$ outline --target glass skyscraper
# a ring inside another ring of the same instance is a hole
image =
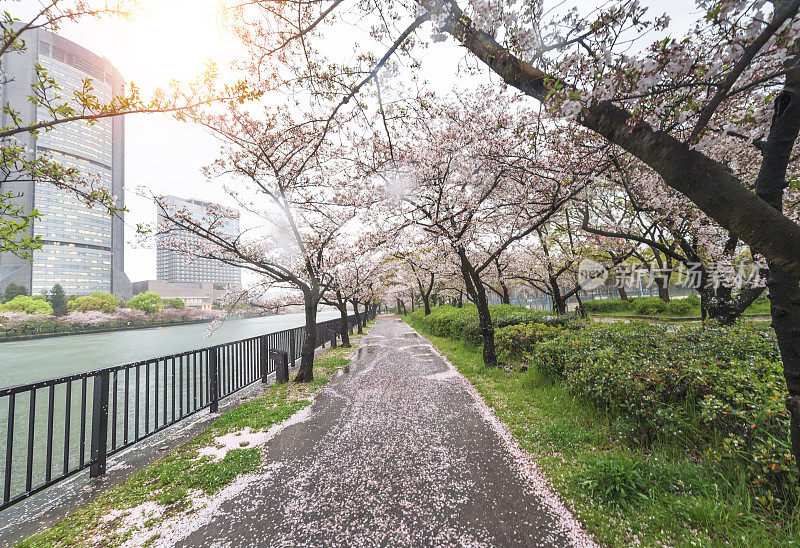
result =
[[[27,207],[37,209],[42,217],[31,226],[31,233],[41,237],[44,246],[33,253],[33,262],[22,260],[10,254],[0,255],[0,290],[12,282],[26,286],[32,294],[39,294],[60,282],[67,294],[88,294],[95,291],[112,292],[123,298],[130,296],[131,286],[123,271],[124,257],[123,222],[120,216],[112,216],[102,206],[89,207],[75,196],[46,182],[20,180],[2,183],[4,189],[17,191],[22,195],[20,199]],[[5,53],[1,62],[5,82],[2,87],[2,102],[19,111],[25,122],[41,122],[52,118],[45,108],[32,105],[28,100],[37,62],[61,88],[60,95],[66,99],[83,88],[84,80],[89,79],[100,102],[107,103],[114,96],[123,94],[124,83],[120,74],[108,61],[70,41],[43,30],[34,30],[23,33],[26,51]],[[64,166],[74,168],[116,197],[118,207],[124,206],[124,121],[122,117],[101,119],[92,124],[81,121],[58,125],[37,135],[20,134],[17,139],[35,156],[47,155]],[[3,112],[2,126],[12,125]]]
[[[196,242],[199,246],[201,242],[199,237],[184,231],[173,230],[169,236],[159,236],[157,243],[157,280],[173,283],[188,283],[211,282],[224,286],[241,287],[241,269],[213,259],[191,257],[165,245],[165,238],[169,237],[187,243]],[[194,199],[184,199],[172,196],[166,196],[164,202],[165,206],[176,210],[185,211],[194,218],[201,219],[205,216],[207,211],[214,208],[214,204]],[[233,238],[239,236],[239,218],[228,221],[220,231]],[[167,222],[162,211],[159,211],[158,220],[159,226]]]

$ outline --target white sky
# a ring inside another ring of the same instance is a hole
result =
[[[171,79],[188,80],[203,70],[207,59],[213,59],[221,70],[240,52],[237,40],[228,34],[217,14],[218,0],[138,0],[144,10],[131,21],[110,19],[88,20],[63,26],[59,34],[110,60],[128,82],[133,82],[143,90],[145,97],[149,90],[167,85]],[[125,184],[126,188],[126,205],[130,211],[126,216],[125,270],[132,281],[155,278],[155,251],[135,246],[135,224],[155,222],[155,206],[134,194],[136,188],[145,185],[155,193],[203,199],[234,205],[225,193],[219,181],[208,182],[199,170],[217,158],[219,143],[202,129],[159,115],[139,115],[126,118]],[[450,40],[430,48],[423,65],[425,78],[432,81],[434,89],[447,91],[455,80],[454,63],[465,54]],[[689,0],[653,0],[647,3],[658,13],[667,11],[678,26],[684,27],[693,3]],[[40,4],[37,0],[7,1],[0,1],[2,8],[22,18]],[[581,6],[591,3],[579,0]]]

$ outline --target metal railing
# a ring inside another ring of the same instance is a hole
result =
[[[275,371],[275,358],[272,351],[286,352],[289,364],[293,365],[300,354],[305,334],[304,326],[214,346],[58,378],[0,389],[0,428],[0,443],[5,442],[5,460],[0,466],[2,473],[2,510],[89,467],[92,478],[104,474],[108,457],[206,408],[213,412],[217,412],[219,401],[258,381],[267,382],[267,376]],[[317,323],[317,348],[330,341],[325,335],[334,332],[340,334],[341,318]],[[357,321],[354,314],[348,317],[348,330],[352,333]],[[365,324],[368,318],[362,313],[361,319]]]

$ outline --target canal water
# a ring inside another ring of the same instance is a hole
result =
[[[97,369],[207,347],[304,325],[304,317],[302,313],[255,318],[227,320],[207,338],[209,324],[198,324],[58,337],[0,343],[0,388],[49,379]],[[318,322],[339,317],[338,311],[326,310],[318,312]]]

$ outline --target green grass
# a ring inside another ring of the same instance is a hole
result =
[[[151,528],[162,520],[185,512],[189,506],[191,493],[198,492],[208,495],[215,493],[241,475],[260,469],[265,463],[265,457],[258,447],[243,447],[231,450],[217,462],[206,456],[198,458],[198,449],[215,445],[215,437],[249,427],[253,430],[266,430],[288,418],[311,403],[310,399],[331,379],[336,371],[349,363],[347,356],[353,349],[340,347],[328,351],[314,363],[315,381],[307,384],[290,383],[272,386],[261,395],[236,407],[215,420],[206,431],[154,463],[135,474],[124,483],[102,494],[93,501],[48,529],[20,543],[19,546],[62,546],[81,545],[118,546],[131,536],[132,532],[120,518],[110,520],[104,519],[113,511],[125,512],[146,502],[154,502],[163,507],[163,515],[147,521],[145,526]],[[361,335],[353,335],[351,341],[355,347]]]
[[[746,479],[725,476],[714,464],[688,457],[680,448],[665,441],[647,447],[629,433],[630,427],[623,418],[614,416],[574,396],[563,386],[533,370],[523,373],[482,366],[481,348],[460,341],[424,334],[428,339],[468,378],[500,419],[506,423],[521,446],[531,453],[557,491],[587,529],[602,545],[617,546],[643,545],[648,546],[800,546],[800,508],[762,507],[749,493]]]

